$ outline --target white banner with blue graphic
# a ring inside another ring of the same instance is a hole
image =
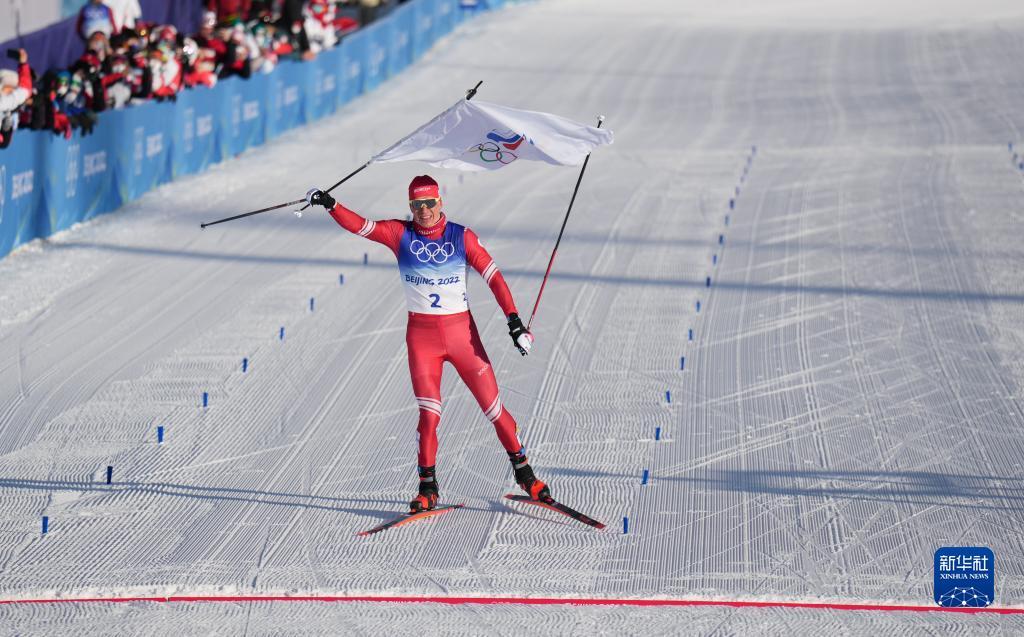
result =
[[[460,101],[408,136],[374,157],[371,162],[422,161],[435,166],[470,171],[495,170],[519,160],[541,161],[555,165],[580,166],[596,146],[612,144],[613,132],[547,113],[522,110],[480,101]]]

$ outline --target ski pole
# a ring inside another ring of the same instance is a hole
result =
[[[201,223],[200,227],[204,229],[205,227],[225,222],[258,214],[302,203],[306,200],[304,199],[294,201],[285,203],[254,211],[221,219],[207,223]]]
[[[574,202],[580,187],[581,182],[591,155],[589,153],[586,157],[577,180],[566,214],[564,218],[554,247],[550,257],[548,265],[527,326],[527,331],[529,331],[537,311],[538,306],[551,270],[560,241],[562,237]],[[604,120],[604,116],[599,116],[598,121],[597,128],[600,128]]]

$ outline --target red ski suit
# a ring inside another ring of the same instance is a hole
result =
[[[437,446],[436,430],[441,416],[440,381],[445,360],[453,365],[494,427],[502,445],[508,452],[519,452],[522,447],[517,436],[517,423],[501,402],[495,377],[465,297],[465,266],[469,265],[484,277],[505,316],[517,311],[505,280],[473,231],[448,221],[444,214],[432,228],[420,228],[414,221],[389,220],[371,221],[337,203],[330,215],[346,230],[387,246],[398,259],[410,307],[406,337],[413,390],[419,406],[418,435],[418,465],[435,466]],[[431,271],[407,269],[409,263],[413,266],[426,266]],[[436,277],[423,276],[424,272],[436,273]]]

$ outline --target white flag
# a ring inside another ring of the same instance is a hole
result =
[[[422,161],[434,166],[470,171],[495,170],[520,160],[542,161],[556,165],[579,166],[596,146],[613,143],[612,131],[583,124],[551,114],[517,109],[480,101],[468,101],[463,99],[408,136],[372,158],[371,162]]]

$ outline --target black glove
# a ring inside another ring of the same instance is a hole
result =
[[[305,197],[310,206],[314,206],[319,205],[325,207],[328,211],[333,210],[336,204],[335,200],[331,195],[316,188],[312,188],[307,193]]]
[[[523,356],[528,355],[529,347],[532,342],[532,337],[523,324],[518,314],[513,313],[508,316],[508,322],[509,332],[515,346]]]

